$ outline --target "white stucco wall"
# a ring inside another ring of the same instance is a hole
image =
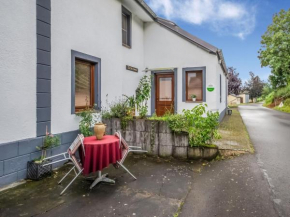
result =
[[[0,3],[0,51],[0,134],[0,143],[9,142],[36,136],[36,0],[1,0]]]
[[[129,49],[122,46],[121,25],[121,1],[113,0],[108,1],[74,0],[52,0],[52,67],[52,133],[59,133],[78,129],[79,118],[71,113],[71,50],[73,50],[100,58],[101,58],[101,91],[102,107],[106,107],[106,101],[111,102],[119,98],[124,94],[133,94],[138,84],[139,80],[143,75],[144,63],[143,22],[132,12],[132,48]],[[125,65],[130,65],[139,69],[139,73],[132,72],[125,69]]]
[[[220,70],[217,69],[218,60],[216,55],[210,54],[163,27],[156,23],[146,23],[145,28],[145,67],[152,68],[169,68],[171,67],[178,68],[177,85],[177,96],[178,100],[177,107],[179,114],[184,109],[191,109],[199,103],[186,102],[182,102],[182,68],[191,67],[206,67],[206,85],[211,84],[215,85],[215,91],[211,92],[206,91],[206,102],[210,110],[220,110],[221,108],[219,96],[219,73],[221,69],[219,65]]]

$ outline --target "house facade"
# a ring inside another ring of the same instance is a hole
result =
[[[110,102],[117,100],[124,95],[133,95],[140,79],[145,75],[152,75],[152,86],[151,99],[148,103],[150,116],[155,112],[161,116],[170,106],[178,114],[184,109],[190,109],[199,104],[204,102],[208,104],[208,109],[219,112],[221,119],[225,113],[227,102],[227,74],[225,62],[221,50],[184,31],[173,22],[159,18],[146,4],[143,0],[61,0],[12,0],[1,2],[0,13],[1,22],[0,27],[0,105],[1,109],[0,120],[0,187],[25,178],[27,161],[37,158],[41,154],[35,147],[42,144],[44,134],[48,131],[61,137],[61,145],[48,151],[52,155],[65,151],[78,133],[79,118],[74,114],[88,104],[95,105],[99,109],[107,107]],[[196,95],[196,101],[192,102],[191,95]]]

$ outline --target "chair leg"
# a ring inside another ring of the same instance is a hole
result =
[[[117,165],[118,164],[127,172],[136,180],[138,179],[125,167],[122,163],[121,163],[117,161]]]
[[[75,169],[75,166],[73,166],[69,171],[69,172],[65,174],[65,175],[58,183],[58,184],[62,184],[60,183],[69,175],[71,171]]]
[[[73,183],[78,176],[82,173],[83,169],[82,169],[71,181],[60,194],[61,195],[66,191],[69,186]]]

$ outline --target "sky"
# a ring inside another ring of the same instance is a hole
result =
[[[271,70],[267,67],[261,67],[258,57],[258,51],[261,46],[261,37],[267,29],[267,26],[271,24],[273,15],[282,9],[289,10],[290,6],[290,0],[145,0],[148,4],[158,16],[173,21],[182,28],[190,33],[215,46],[222,49],[227,66],[235,67],[244,83],[249,77],[249,72],[251,71],[258,75],[262,80],[267,81],[269,75]]]

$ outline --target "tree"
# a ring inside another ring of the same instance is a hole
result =
[[[244,88],[243,88],[244,90],[249,92],[249,95],[250,99],[257,98],[261,96],[262,94],[264,83],[259,77],[260,76],[254,76],[256,75],[252,72],[249,72],[250,76],[250,78],[249,80],[245,82]]]
[[[237,95],[241,93],[240,92],[242,87],[242,81],[239,77],[239,73],[235,71],[237,70],[236,69],[232,67],[228,67],[228,94],[233,94]]]
[[[268,26],[267,30],[262,37],[261,44],[261,48],[259,51],[259,58],[261,62],[261,66],[269,66],[273,75],[273,81],[279,84],[285,80],[290,84],[290,9],[287,11],[281,10],[279,13],[274,15],[272,24]]]

